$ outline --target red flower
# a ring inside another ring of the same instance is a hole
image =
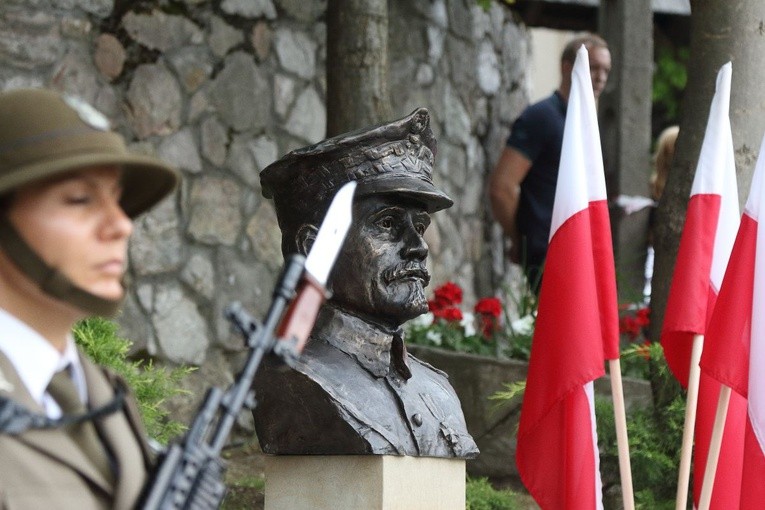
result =
[[[636,313],[635,318],[637,322],[640,327],[645,327],[649,325],[650,321],[650,308],[645,307],[640,309]]]
[[[498,330],[498,319],[502,311],[502,306],[500,300],[494,297],[487,297],[479,300],[475,305],[474,310],[478,315],[480,322],[480,329],[483,336],[489,338]]]
[[[628,314],[621,317],[619,323],[619,327],[620,333],[627,334],[630,338],[630,340],[635,340],[644,330],[650,323],[650,308],[644,307],[637,310],[633,313]]]
[[[640,326],[637,320],[633,317],[628,315],[621,318],[619,325],[620,333],[625,333],[633,340],[637,337],[640,332]]]
[[[487,315],[491,317],[497,318],[501,315],[502,307],[500,300],[494,297],[487,297],[479,300],[474,307],[474,311],[479,314],[483,315]]]
[[[434,290],[434,294],[435,298],[433,302],[429,302],[430,311],[433,311],[454,306],[460,304],[462,301],[462,289],[457,285],[452,282],[447,282]]]
[[[437,310],[433,310],[434,317],[443,319],[450,322],[458,322],[464,318],[460,309],[455,307],[446,307]]]
[[[491,315],[487,314],[481,314],[478,316],[480,319],[480,328],[482,336],[486,338],[486,339],[490,339],[495,332],[499,329],[497,318]]]

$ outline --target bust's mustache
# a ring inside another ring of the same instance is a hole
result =
[[[386,285],[391,283],[397,280],[410,279],[416,278],[422,281],[423,286],[428,286],[430,279],[430,275],[424,265],[418,262],[405,262],[394,267],[383,271],[381,276],[383,281]]]

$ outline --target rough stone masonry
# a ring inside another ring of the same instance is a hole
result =
[[[130,251],[131,293],[119,321],[124,336],[135,342],[135,349],[169,362],[201,366],[187,381],[193,397],[178,410],[189,413],[206,386],[228,383],[243,351],[241,338],[232,332],[221,311],[230,301],[239,300],[255,315],[264,315],[277,272],[281,269],[280,235],[272,205],[260,195],[258,172],[287,151],[319,141],[325,136],[325,1],[277,0],[137,0],[3,0],[0,4],[0,87],[48,86],[80,96],[106,114],[135,150],[158,156],[181,169],[185,180],[176,194],[138,222]],[[527,102],[525,71],[528,55],[527,32],[499,2],[483,12],[473,0],[389,0],[391,77],[394,115],[401,116],[422,105],[430,109],[439,146],[434,179],[455,201],[454,207],[438,215],[428,232],[433,286],[453,279],[465,289],[467,302],[498,289],[503,273],[501,247],[485,201],[485,177],[498,156],[512,120]]]

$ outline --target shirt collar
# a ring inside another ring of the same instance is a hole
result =
[[[388,375],[392,366],[404,379],[409,379],[412,375],[406,363],[407,354],[403,339],[403,332],[401,328],[391,331],[377,324],[372,323],[331,305],[326,305],[320,310],[312,336],[319,338],[356,359],[359,364],[374,376],[379,378]]]
[[[566,113],[567,109],[567,103],[562,96],[558,90],[555,90],[552,96],[556,99],[557,99],[557,106],[560,112],[564,114]]]
[[[0,310],[0,350],[4,353],[16,370],[21,380],[35,401],[44,406],[44,397],[48,384],[56,372],[71,364],[73,378],[82,398],[85,393],[84,374],[73,338],[69,335],[64,353],[59,352],[44,338],[25,323],[1,308]]]

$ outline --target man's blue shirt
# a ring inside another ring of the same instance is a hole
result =
[[[526,108],[513,124],[511,133],[507,141],[507,146],[513,148],[523,154],[532,162],[529,172],[522,182],[517,219],[517,227],[521,236],[526,240],[526,264],[531,268],[538,268],[544,261],[547,249],[560,159],[566,111],[566,103],[557,91],[550,96]]]

